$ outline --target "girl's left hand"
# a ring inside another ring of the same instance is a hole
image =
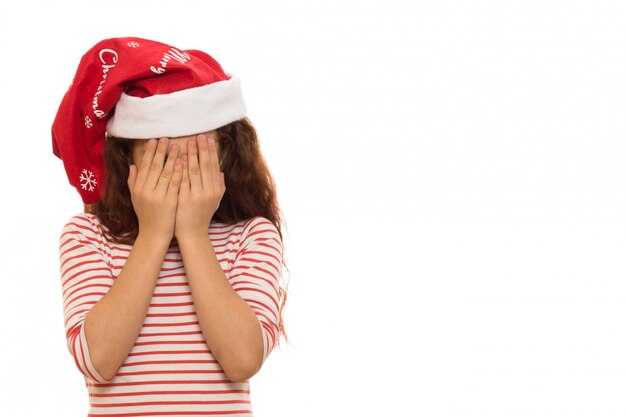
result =
[[[174,236],[179,240],[184,236],[195,235],[207,235],[211,220],[218,208],[225,190],[224,174],[220,171],[220,167],[216,145],[207,139],[206,135],[201,134],[195,139],[187,141],[188,157],[185,159],[183,154],[182,180],[178,196],[178,201]]]

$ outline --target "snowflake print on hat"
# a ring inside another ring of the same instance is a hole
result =
[[[80,177],[80,181],[82,189],[87,189],[90,191],[94,191],[96,184],[97,186],[97,181],[92,171],[85,169],[83,169]]]
[[[86,128],[91,128],[93,125],[93,123],[89,117],[90,116],[85,116],[84,120]]]
[[[127,46],[134,48],[136,48],[140,46],[140,44],[136,42],[132,41],[127,43]]]

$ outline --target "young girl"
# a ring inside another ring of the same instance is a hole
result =
[[[228,73],[208,54],[195,50],[182,50],[143,38],[113,38],[100,41],[83,56],[73,81],[64,97],[52,125],[53,153],[63,161],[69,180],[83,199],[84,211],[69,218],[59,235],[60,266],[67,345],[78,370],[83,374],[89,395],[89,415],[252,416],[249,379],[258,372],[284,332],[282,314],[287,292],[281,282],[283,258],[281,219],[273,180],[261,154],[256,133],[248,118],[238,78]]]

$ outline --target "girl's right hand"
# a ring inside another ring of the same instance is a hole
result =
[[[131,201],[139,222],[139,234],[170,240],[174,237],[177,204],[182,175],[182,161],[179,157],[179,145],[173,144],[164,165],[164,161],[168,146],[168,138],[162,138],[158,141],[152,138],[146,146],[139,168],[133,164],[129,168],[128,186],[130,191]]]

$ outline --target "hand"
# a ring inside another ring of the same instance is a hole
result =
[[[139,168],[134,164],[129,167],[129,176],[127,181],[131,196],[131,201],[139,222],[139,233],[146,234],[155,237],[171,240],[174,235],[175,220],[177,203],[182,174],[182,161],[178,158],[179,150],[178,145],[174,144],[168,155],[167,163],[163,164],[168,147],[168,138],[161,138],[157,143],[157,139],[151,139],[146,146]]]
[[[206,136],[202,134],[195,139],[191,139],[187,143],[189,157],[183,156],[182,181],[178,197],[178,205],[176,213],[175,230],[175,235],[178,241],[181,237],[196,234],[207,235],[212,217],[218,208],[225,190],[224,174],[220,170],[217,148],[215,144],[207,140]]]

